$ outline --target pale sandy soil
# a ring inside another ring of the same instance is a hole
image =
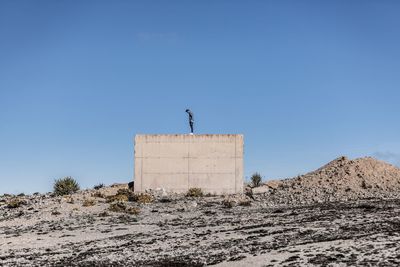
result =
[[[341,157],[313,172],[287,180],[270,182],[243,195],[224,197],[205,197],[195,198],[154,192],[154,201],[146,204],[138,202],[131,191],[125,190],[131,201],[124,204],[131,213],[109,211],[110,203],[106,202],[107,196],[115,195],[119,189],[127,188],[127,184],[95,190],[81,191],[69,197],[53,197],[49,195],[23,196],[17,198],[22,201],[21,207],[9,208],[13,196],[0,196],[0,266],[202,266],[206,265],[227,266],[400,266],[400,170],[392,165],[369,158],[351,160]],[[83,207],[85,200],[94,200],[94,206]]]
[[[230,266],[394,266],[400,265],[400,200],[369,200],[358,202],[319,204],[303,206],[271,206],[262,195],[256,195],[250,206],[235,206],[227,209],[222,203],[223,197],[209,197],[197,198],[175,197],[160,199],[150,204],[128,203],[129,206],[139,207],[141,212],[137,215],[109,212],[108,216],[101,216],[102,212],[107,211],[109,205],[103,198],[96,198],[96,205],[89,207],[82,207],[83,198],[89,198],[92,192],[87,191],[73,195],[74,203],[67,203],[70,199],[46,196],[24,197],[28,203],[19,208],[9,210],[4,203],[0,206],[0,266],[201,266],[205,265]],[[108,189],[110,194],[117,189]]]

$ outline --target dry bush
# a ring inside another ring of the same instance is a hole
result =
[[[96,203],[97,202],[93,199],[84,199],[82,206],[85,207],[94,206]]]
[[[12,209],[21,207],[21,206],[26,204],[26,201],[22,200],[18,198],[14,198],[10,200],[7,203],[7,208]]]
[[[105,187],[106,186],[102,183],[98,184],[93,187],[93,189],[98,190]]]
[[[71,177],[66,177],[59,179],[55,180],[55,182],[53,188],[54,194],[58,196],[66,195],[71,194],[76,192],[80,189],[79,185],[76,180]]]
[[[202,197],[203,195],[202,189],[200,188],[190,188],[186,194],[187,197]]]

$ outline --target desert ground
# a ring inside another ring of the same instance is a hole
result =
[[[400,262],[400,198],[397,194],[400,184],[400,170],[389,164],[369,158],[352,160],[342,157],[313,172],[293,178],[268,182],[258,188],[246,188],[245,194],[226,196],[193,196],[169,194],[162,190],[156,190],[140,195],[132,193],[126,184],[108,186],[98,189],[82,190],[74,194],[65,196],[55,196],[50,193],[18,196],[4,195],[0,197],[0,266],[203,266],[207,265],[224,266],[398,266]]]

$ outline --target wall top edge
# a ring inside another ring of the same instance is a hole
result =
[[[214,136],[243,136],[243,134],[192,134],[194,135],[188,134],[137,134],[134,136],[148,136],[153,137],[164,136],[169,137],[173,136],[177,136],[182,137],[180,136],[191,137],[197,137]]]

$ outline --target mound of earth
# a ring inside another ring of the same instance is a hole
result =
[[[346,201],[373,198],[383,199],[400,197],[400,169],[390,164],[369,157],[352,160],[345,157],[341,157],[314,171],[291,179],[287,179],[279,181],[269,181],[260,188],[253,190],[256,192],[263,192],[266,201],[271,203],[280,204],[303,204],[319,202]]]

